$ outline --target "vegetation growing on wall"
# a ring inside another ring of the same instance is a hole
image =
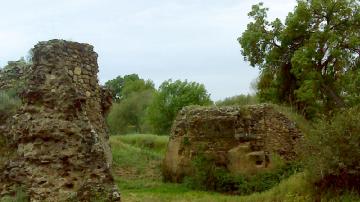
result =
[[[226,98],[223,100],[217,101],[215,104],[218,106],[240,106],[247,105],[258,104],[259,102],[259,101],[256,95],[252,95],[248,94],[249,95],[239,95]]]

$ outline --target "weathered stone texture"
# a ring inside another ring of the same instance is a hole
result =
[[[29,73],[30,67],[29,63],[28,65],[24,60],[21,60],[17,61],[11,61],[2,69],[0,69],[0,90],[6,90],[15,88],[19,88],[23,83],[25,79],[25,76]]]
[[[33,63],[26,82],[26,90],[20,95],[24,104],[14,117],[8,119],[5,135],[8,144],[16,151],[0,168],[0,195],[11,193],[18,186],[22,186],[29,194],[31,201],[64,201],[68,200],[83,201],[88,201],[95,195],[102,195],[110,201],[120,201],[120,196],[114,183],[110,168],[112,159],[104,117],[111,104],[111,98],[107,92],[99,86],[97,76],[98,71],[97,56],[91,45],[59,40],[53,40],[46,42],[40,42],[33,48]]]
[[[273,168],[272,158],[275,154],[280,157],[285,161],[293,160],[296,157],[295,146],[300,137],[302,136],[295,123],[291,121],[282,114],[268,105],[257,105],[259,106],[236,107],[187,107],[181,110],[174,122],[163,167],[163,172],[165,179],[176,182],[180,182],[184,176],[191,175],[192,171],[191,162],[194,158],[200,155],[212,160],[216,165],[226,167],[231,173],[245,173],[249,174]]]

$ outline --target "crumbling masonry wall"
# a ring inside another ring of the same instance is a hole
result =
[[[7,145],[15,151],[4,164],[0,166],[0,195],[12,193],[19,185],[29,194],[31,201],[64,201],[68,200],[83,201],[88,201],[96,196],[101,196],[111,201],[119,201],[120,197],[111,174],[111,167],[112,159],[104,117],[111,104],[111,96],[99,86],[97,76],[98,71],[97,56],[91,45],[61,40],[53,40],[45,42],[40,42],[33,49],[33,63],[26,78],[26,87],[21,96],[23,105],[16,115],[7,120],[5,131],[2,135],[7,141]]]
[[[180,111],[173,125],[163,167],[163,174],[166,180],[177,182],[182,181],[183,177],[192,175],[192,160],[200,156],[212,161],[218,166],[226,168],[233,173],[251,174],[274,168],[276,158],[280,158],[283,162],[294,160],[297,156],[295,148],[296,144],[302,135],[295,123],[269,105],[253,105],[255,106],[233,107],[186,107]]]

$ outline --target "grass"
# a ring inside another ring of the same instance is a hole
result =
[[[244,196],[225,195],[220,193],[192,190],[182,184],[164,183],[161,176],[161,164],[165,151],[168,139],[166,136],[144,135],[128,135],[124,136],[111,136],[110,140],[112,148],[114,163],[114,174],[116,182],[122,194],[122,202],[218,202],[306,202],[315,201],[313,187],[305,180],[307,179],[304,173],[298,173],[279,183],[280,184],[267,191]],[[320,202],[355,202],[360,201],[360,196],[352,192],[339,194],[330,192],[323,196]],[[18,202],[27,201],[20,191],[15,197],[6,197],[0,198],[0,202]]]
[[[161,165],[168,141],[168,137],[164,136],[148,135],[135,134],[137,135],[113,136],[110,137],[114,163],[114,174],[116,182],[122,195],[122,202],[308,202],[315,201],[314,190],[310,183],[306,181],[306,177],[304,173],[298,173],[282,181],[278,185],[267,191],[244,196],[227,195],[213,192],[199,191],[192,190],[183,184],[165,183],[162,181],[161,170]],[[354,193],[334,193],[331,192],[321,197],[320,202],[360,202],[360,196]],[[0,198],[0,202],[18,202],[25,201],[22,193],[18,192],[15,197],[6,197]]]
[[[250,201],[263,202],[288,201],[290,202],[295,201],[304,202],[311,201],[311,195],[307,194],[309,191],[307,186],[303,186],[307,183],[303,179],[303,174],[298,174],[286,180],[276,187],[266,192],[253,194],[248,196],[239,196],[225,195],[211,192],[197,191],[190,190],[179,184],[163,184],[157,187],[145,188],[133,190],[122,190],[123,201],[127,202],[144,201],[150,201],[166,202],[170,201],[179,202],[191,201],[196,202],[246,202]]]
[[[167,137],[158,137],[154,135],[150,135],[149,134],[147,138],[143,137],[146,135],[129,135],[125,136],[111,136],[110,142],[112,147],[112,151],[115,170],[115,175],[121,176],[125,179],[136,180],[147,178],[145,179],[150,179],[161,176],[160,169],[160,163],[163,157],[165,150],[165,142],[167,142]]]
[[[129,144],[133,146],[138,147],[145,149],[149,149],[156,152],[163,154],[165,154],[166,150],[166,148],[169,138],[168,136],[162,136],[147,134],[135,134],[131,135],[127,135],[119,136],[118,138],[123,142],[127,144]]]
[[[164,136],[149,135],[135,134],[137,135],[111,136],[110,141],[112,146],[114,162],[114,172],[115,178],[121,192],[123,202],[222,202],[305,202],[314,201],[313,187],[306,181],[305,173],[298,173],[281,182],[280,184],[267,191],[260,193],[255,193],[248,196],[242,196],[226,195],[218,193],[192,190],[183,184],[163,183],[161,173],[161,165],[163,157],[165,153],[168,137]],[[346,193],[339,196],[329,195],[324,197],[321,201],[346,202],[360,201],[360,197],[352,193]]]
[[[27,195],[24,190],[20,187],[19,186],[16,190],[15,196],[5,196],[0,198],[0,202],[25,202],[29,201],[29,199]]]

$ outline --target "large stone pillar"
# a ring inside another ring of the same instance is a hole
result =
[[[120,201],[120,196],[111,173],[111,167],[112,159],[104,117],[111,104],[107,93],[99,86],[97,76],[98,71],[97,56],[91,45],[61,40],[53,40],[45,42],[40,42],[33,48],[33,64],[27,78],[25,91],[22,95],[23,106],[8,122],[5,134],[1,134],[7,139],[8,145],[15,151],[4,164],[0,166],[0,194],[4,195],[10,193],[20,186],[29,194],[31,201],[90,201],[90,199],[104,198],[110,201]]]

